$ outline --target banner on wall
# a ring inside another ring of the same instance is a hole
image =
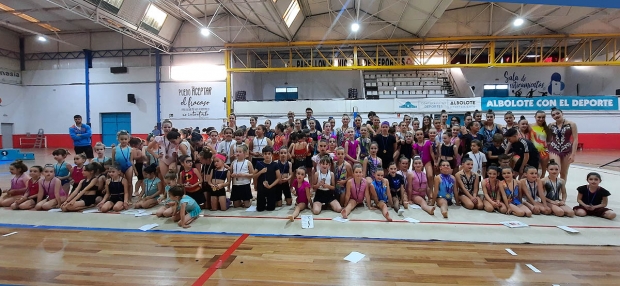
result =
[[[519,74],[514,71],[505,70],[503,74],[504,83],[508,85],[511,96],[520,97],[529,97],[555,95],[562,95],[567,84],[563,80],[562,73],[556,71],[542,76],[538,73],[540,73],[537,68],[535,76],[526,72]]]
[[[547,110],[553,107],[556,107],[564,111],[570,110],[579,111],[588,111],[619,110],[618,97],[614,96],[556,96],[552,97],[532,98],[482,98],[482,110],[486,110],[490,109],[495,110],[526,111]]]
[[[15,84],[21,84],[21,72],[7,69],[3,68],[0,68],[0,83]]]
[[[420,99],[394,99],[394,111],[398,113],[419,112],[438,112],[445,110],[448,112],[465,112],[469,111],[480,110],[481,102],[481,98],[464,98],[460,99],[446,98],[424,98]]]
[[[161,106],[162,118],[168,118],[172,120],[221,120],[227,118],[225,98],[226,96],[226,84],[223,82],[214,82],[180,83],[177,82],[173,83],[161,83]]]

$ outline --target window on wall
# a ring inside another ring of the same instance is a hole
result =
[[[162,10],[156,6],[152,4],[150,4],[142,21],[141,27],[153,33],[157,34],[162,27],[168,15]]]
[[[509,86],[506,84],[485,84],[483,87],[484,91],[483,92],[483,97],[505,97],[509,96]]]
[[[101,3],[101,7],[113,13],[118,13],[122,4],[124,0],[103,0]]]
[[[283,16],[283,19],[288,27],[290,27],[298,14],[300,11],[300,6],[298,0],[292,0],[288,7]]]
[[[298,88],[296,87],[276,87],[275,90],[275,100],[278,101],[293,101],[298,99]]]

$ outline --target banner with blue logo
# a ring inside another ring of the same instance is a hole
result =
[[[528,111],[547,110],[553,107],[566,111],[570,110],[577,111],[619,111],[618,97],[614,96],[552,96],[550,97],[524,98],[517,97],[503,98],[482,98],[482,110],[486,110],[491,109],[495,111]]]

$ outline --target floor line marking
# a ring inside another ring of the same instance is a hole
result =
[[[250,235],[246,233],[240,236],[212,265],[191,285],[193,286],[204,285],[207,281],[213,274],[218,269],[222,266],[223,262],[227,260],[234,252],[245,240]]]

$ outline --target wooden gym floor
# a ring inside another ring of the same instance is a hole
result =
[[[423,214],[421,210],[408,210],[406,216],[421,220],[420,224],[380,222],[380,214],[366,210],[354,212],[352,217],[359,219],[343,224],[330,221],[337,213],[325,212],[315,218],[315,229],[302,231],[299,222],[287,223],[282,219],[291,211],[289,206],[276,211],[259,214],[236,210],[215,213],[207,212],[188,230],[183,230],[170,223],[151,217],[132,218],[113,214],[71,214],[0,210],[0,284],[21,285],[283,285],[494,285],[616,285],[620,278],[619,222],[593,218],[560,218],[541,216],[522,220],[532,226],[525,229],[509,229],[496,224],[501,220],[518,220],[514,217],[450,208],[451,217],[447,220]],[[580,153],[569,175],[569,200],[575,201],[574,187],[585,183],[585,174],[593,169],[576,165],[603,164],[620,156],[620,152],[586,152]],[[619,209],[620,199],[614,188],[620,183],[620,174],[612,167],[602,171],[603,183],[612,193],[609,207]],[[52,163],[51,150],[36,150],[36,164]],[[0,165],[0,187],[9,187],[8,162]],[[580,234],[572,235],[557,229],[555,225],[582,226]],[[354,250],[367,256],[356,264],[342,259]],[[153,221],[162,224],[156,231],[142,232],[135,228]],[[540,273],[533,272],[526,264],[532,264]],[[518,256],[507,253],[506,248],[512,249]]]

